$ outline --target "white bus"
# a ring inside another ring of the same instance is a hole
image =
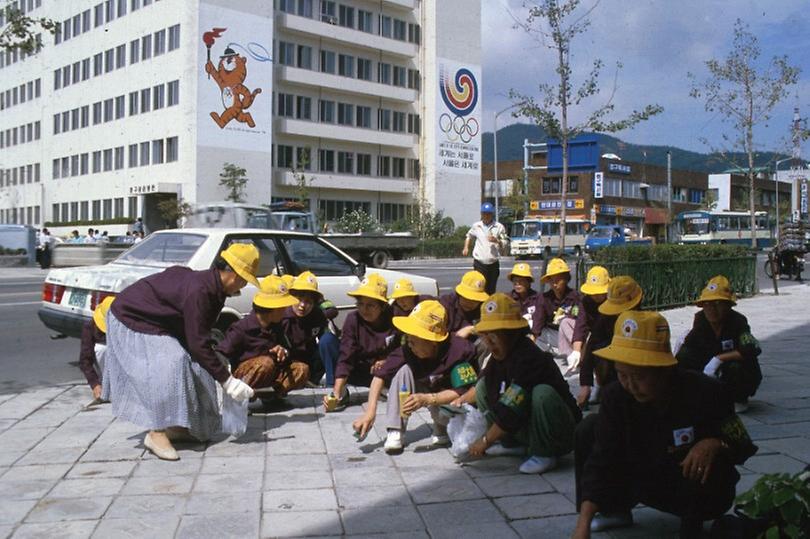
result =
[[[751,241],[750,213],[737,211],[689,211],[678,214],[675,220],[677,243],[697,243],[701,244],[720,243],[750,245]],[[769,247],[774,244],[767,212],[759,211],[755,213],[756,219],[756,230],[758,247]]]
[[[510,234],[511,246],[510,253],[517,258],[539,257],[546,253],[553,254],[558,253],[560,242],[560,219],[536,218],[515,221],[511,226]],[[579,253],[584,248],[587,230],[590,226],[590,222],[583,219],[566,219],[565,240],[566,252]]]

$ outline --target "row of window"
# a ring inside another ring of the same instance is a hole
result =
[[[11,107],[41,97],[41,79],[37,78],[4,91],[0,91],[0,111]]]
[[[335,74],[346,77],[367,81],[375,81],[379,83],[417,90],[421,89],[421,76],[419,70],[409,68],[384,62],[377,62],[376,81],[373,75],[374,60],[336,52],[321,48],[319,52],[319,61],[317,69],[322,73]],[[314,69],[313,48],[307,45],[298,45],[294,43],[278,40],[276,57],[279,64],[304,69]]]
[[[321,199],[318,202],[318,212],[322,220],[327,221],[335,221],[339,219],[349,212],[359,210],[368,214],[372,213],[370,202],[360,201]],[[392,223],[407,217],[415,210],[412,205],[397,203],[377,203],[377,215],[374,215],[380,223]]]
[[[151,4],[153,0],[106,0],[94,6],[92,13],[93,29],[126,15],[129,3],[132,12]],[[55,44],[58,45],[91,30],[91,10],[87,9],[80,13],[66,19],[57,26],[54,36]]]
[[[4,169],[0,169],[0,187],[29,183],[40,182],[41,178],[41,168],[40,163],[35,163],[22,166]]]
[[[129,116],[145,113],[179,104],[179,80],[171,82],[129,93]],[[58,134],[88,127],[90,123],[90,104],[59,113],[53,115],[53,134]],[[92,125],[109,122],[123,118],[126,114],[126,95],[122,95],[96,102],[92,106]]]
[[[114,170],[122,170],[125,166],[125,146],[111,148],[54,159],[52,163],[52,178],[55,179],[75,177],[95,173],[106,172]],[[167,163],[177,161],[179,157],[178,137],[172,137],[165,139],[160,139],[131,144],[128,147],[128,168]]]
[[[0,223],[5,224],[18,224],[37,225],[41,224],[40,217],[40,206],[33,206],[14,208],[4,209],[0,210]]]
[[[331,0],[320,0],[320,20],[326,23],[353,29],[394,39],[419,44],[421,39],[421,27],[417,24],[411,23],[383,14],[375,14],[370,11],[343,4],[339,4]],[[278,0],[277,7],[280,11],[305,17],[313,18],[313,0]]]
[[[317,164],[312,161],[313,154],[310,147],[294,147],[290,145],[278,144],[276,148],[276,157],[275,161],[278,168],[311,170],[315,167],[320,172],[365,176],[419,179],[420,171],[419,160],[381,155],[376,155],[376,170],[372,170],[373,155],[367,153],[336,150],[322,148],[317,151]]]
[[[63,202],[52,204],[52,212],[51,221],[58,223],[61,222],[99,220],[129,217],[133,219],[137,218],[137,197],[127,197],[127,212],[125,216],[125,197],[118,197],[88,201]]]
[[[41,137],[41,125],[40,121],[36,121],[16,127],[10,128],[0,132],[0,149],[39,140]]]
[[[635,199],[645,199],[666,202],[668,191],[666,185],[656,184],[652,184],[642,190],[641,186],[641,182],[632,180],[625,180],[614,178],[605,178],[604,183],[604,197],[617,197]],[[705,191],[701,189],[694,189],[672,186],[672,200],[676,202],[687,202],[695,204],[700,204],[704,199],[705,195]]]
[[[13,49],[4,51],[0,50],[0,69],[24,60],[28,57],[37,54],[34,52],[29,54],[22,50],[14,47]],[[37,45],[36,49],[39,50],[42,46],[42,37],[41,33],[36,33],[35,38]]]
[[[95,55],[54,70],[54,90],[58,90],[69,86],[112,71],[123,68],[127,65],[127,44],[125,43],[109,49]],[[159,56],[167,52],[167,34],[168,36],[168,52],[179,49],[180,39],[180,25],[176,24],[166,29],[148,34],[129,43],[129,61],[130,65]]]
[[[0,8],[0,27],[4,26],[6,22],[5,10],[14,8],[20,11],[21,13],[26,14],[41,6],[42,0],[13,0],[5,4],[4,8]]]

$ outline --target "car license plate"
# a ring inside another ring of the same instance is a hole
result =
[[[74,289],[71,293],[68,304],[75,307],[84,308],[86,303],[88,292],[87,290],[78,289]]]

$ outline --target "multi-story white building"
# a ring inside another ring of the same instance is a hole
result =
[[[115,234],[140,215],[151,229],[162,228],[158,202],[179,198],[192,204],[225,199],[226,191],[218,182],[226,162],[247,169],[246,201],[257,204],[298,197],[300,178],[305,178],[314,210],[331,222],[350,209],[362,208],[388,223],[404,216],[408,208],[422,200],[462,224],[475,220],[480,200],[480,0],[274,0],[153,0],[17,0],[10,2],[36,17],[47,17],[61,23],[56,36],[43,35],[43,49],[36,55],[0,54],[0,223],[50,224],[59,232],[77,227],[75,222],[93,222]]]

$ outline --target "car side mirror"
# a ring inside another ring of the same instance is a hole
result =
[[[360,262],[352,267],[352,272],[357,278],[362,280],[365,275],[366,271],[366,263]]]

